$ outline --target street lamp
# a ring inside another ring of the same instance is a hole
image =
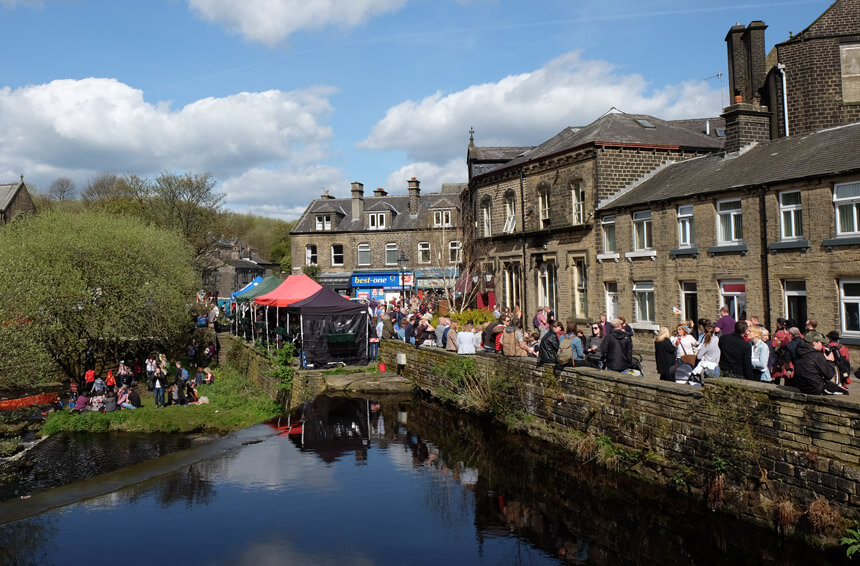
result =
[[[401,289],[401,295],[404,307],[406,303],[405,292],[405,269],[408,259],[401,250],[400,256],[397,260],[397,265],[398,263],[400,271]]]

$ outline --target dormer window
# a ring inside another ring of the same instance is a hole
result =
[[[369,230],[382,230],[386,229],[386,220],[385,213],[381,212],[376,212],[368,214],[367,219],[367,226]]]
[[[315,218],[315,226],[317,231],[327,231],[331,230],[331,214],[326,214],[324,215],[317,215]]]
[[[434,227],[452,227],[451,217],[451,210],[447,209],[442,210],[438,210],[434,211]]]

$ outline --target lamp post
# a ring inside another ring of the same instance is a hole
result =
[[[406,303],[405,292],[405,269],[408,259],[401,250],[400,256],[397,260],[400,269],[401,291],[401,295],[404,308]]]

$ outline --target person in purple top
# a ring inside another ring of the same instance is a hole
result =
[[[729,315],[729,309],[727,306],[723,306],[720,310],[720,316],[715,325],[716,329],[719,331],[720,335],[727,335],[733,333],[735,329],[735,319]]]

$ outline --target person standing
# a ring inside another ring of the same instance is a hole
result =
[[[624,372],[632,366],[632,341],[623,328],[623,322],[618,318],[608,322],[607,324],[610,329],[609,333],[604,337],[601,343],[600,350],[605,360],[605,368],[617,372]]]
[[[771,383],[772,379],[769,369],[769,362],[770,352],[766,344],[762,338],[762,329],[758,326],[751,326],[748,330],[748,334],[751,339],[751,362],[754,379],[757,374],[760,381]]]
[[[735,325],[733,333],[721,335],[718,344],[720,351],[720,360],[719,365],[722,377],[731,377],[750,380],[754,379],[751,362],[752,358],[751,347],[744,337],[747,331],[747,323],[739,320]]]
[[[668,327],[661,327],[654,340],[655,356],[656,365],[660,380],[665,381],[674,381],[673,371],[676,366],[676,348],[671,339]]]
[[[540,340],[538,351],[538,365],[547,364],[552,364],[554,365],[558,363],[558,352],[560,344],[560,337],[564,332],[563,325],[559,322],[555,322],[549,332],[545,333]]]
[[[158,409],[165,405],[164,393],[165,377],[161,369],[156,367],[156,369],[153,373],[152,380],[155,405]]]
[[[720,310],[720,317],[717,321],[715,327],[715,331],[721,335],[727,335],[734,332],[736,321],[729,313],[729,307],[724,305]]]

